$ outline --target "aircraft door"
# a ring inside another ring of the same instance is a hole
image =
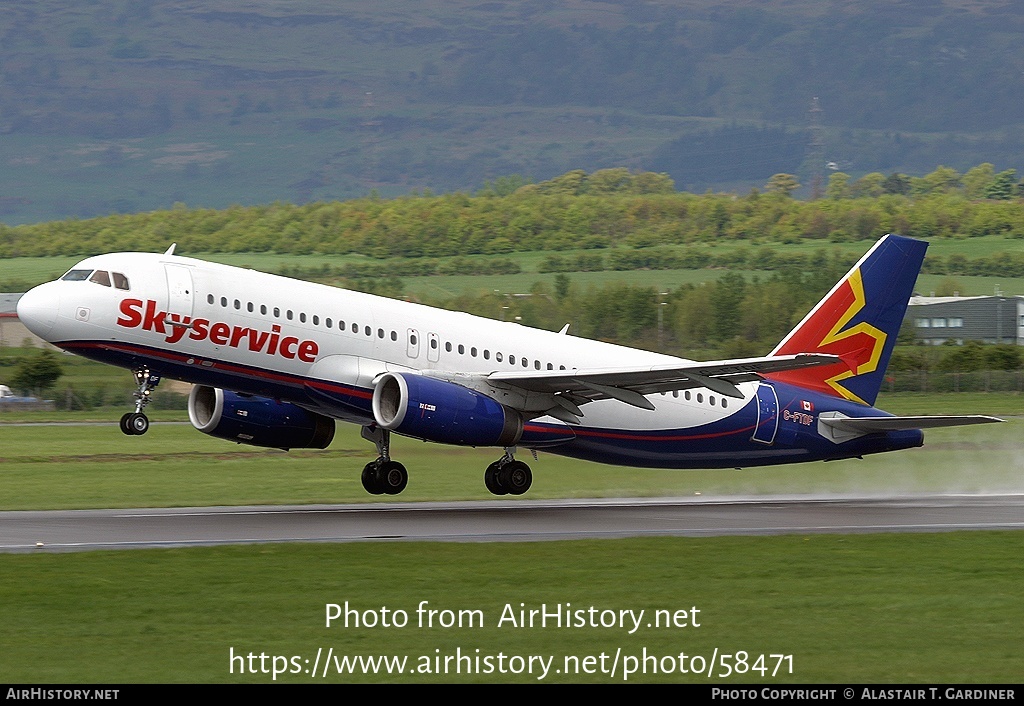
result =
[[[770,385],[762,383],[757,386],[757,422],[751,440],[773,445],[778,428],[778,400],[774,388]]]
[[[188,267],[170,264],[164,264],[168,289],[168,312],[191,317],[193,312],[193,285],[191,271]]]
[[[407,353],[408,357],[414,359],[418,357],[419,351],[419,332],[413,329],[407,329]]]
[[[433,362],[437,362],[439,359],[440,344],[438,334],[431,332],[427,334],[428,340],[427,347],[427,353],[428,361]]]

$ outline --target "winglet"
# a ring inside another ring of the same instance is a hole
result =
[[[850,271],[777,346],[771,356],[802,353],[828,353],[839,356],[843,360],[835,365],[766,375],[771,379],[789,383],[871,406],[877,397],[927,246],[926,242],[890,234],[878,241]]]

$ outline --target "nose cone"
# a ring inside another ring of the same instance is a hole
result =
[[[19,319],[31,332],[43,339],[47,340],[56,322],[60,305],[59,289],[55,283],[48,283],[33,288],[19,299],[17,306],[17,311]]]

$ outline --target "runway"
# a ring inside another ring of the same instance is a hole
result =
[[[932,495],[891,498],[861,497],[822,497],[688,498],[510,501],[230,507],[0,512],[0,552],[70,551],[292,542],[427,541],[496,542],[663,536],[689,537],[818,533],[931,532],[992,529],[1024,529],[1024,495]]]

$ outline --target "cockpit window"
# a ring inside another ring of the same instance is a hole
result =
[[[97,270],[88,281],[108,287],[112,286],[111,285],[109,274],[107,271]]]
[[[93,271],[90,269],[72,269],[61,278],[64,281],[82,281],[87,280]]]
[[[113,272],[112,275],[113,279],[113,283],[116,288],[123,290],[130,290],[129,282],[127,277],[121,273]]]

